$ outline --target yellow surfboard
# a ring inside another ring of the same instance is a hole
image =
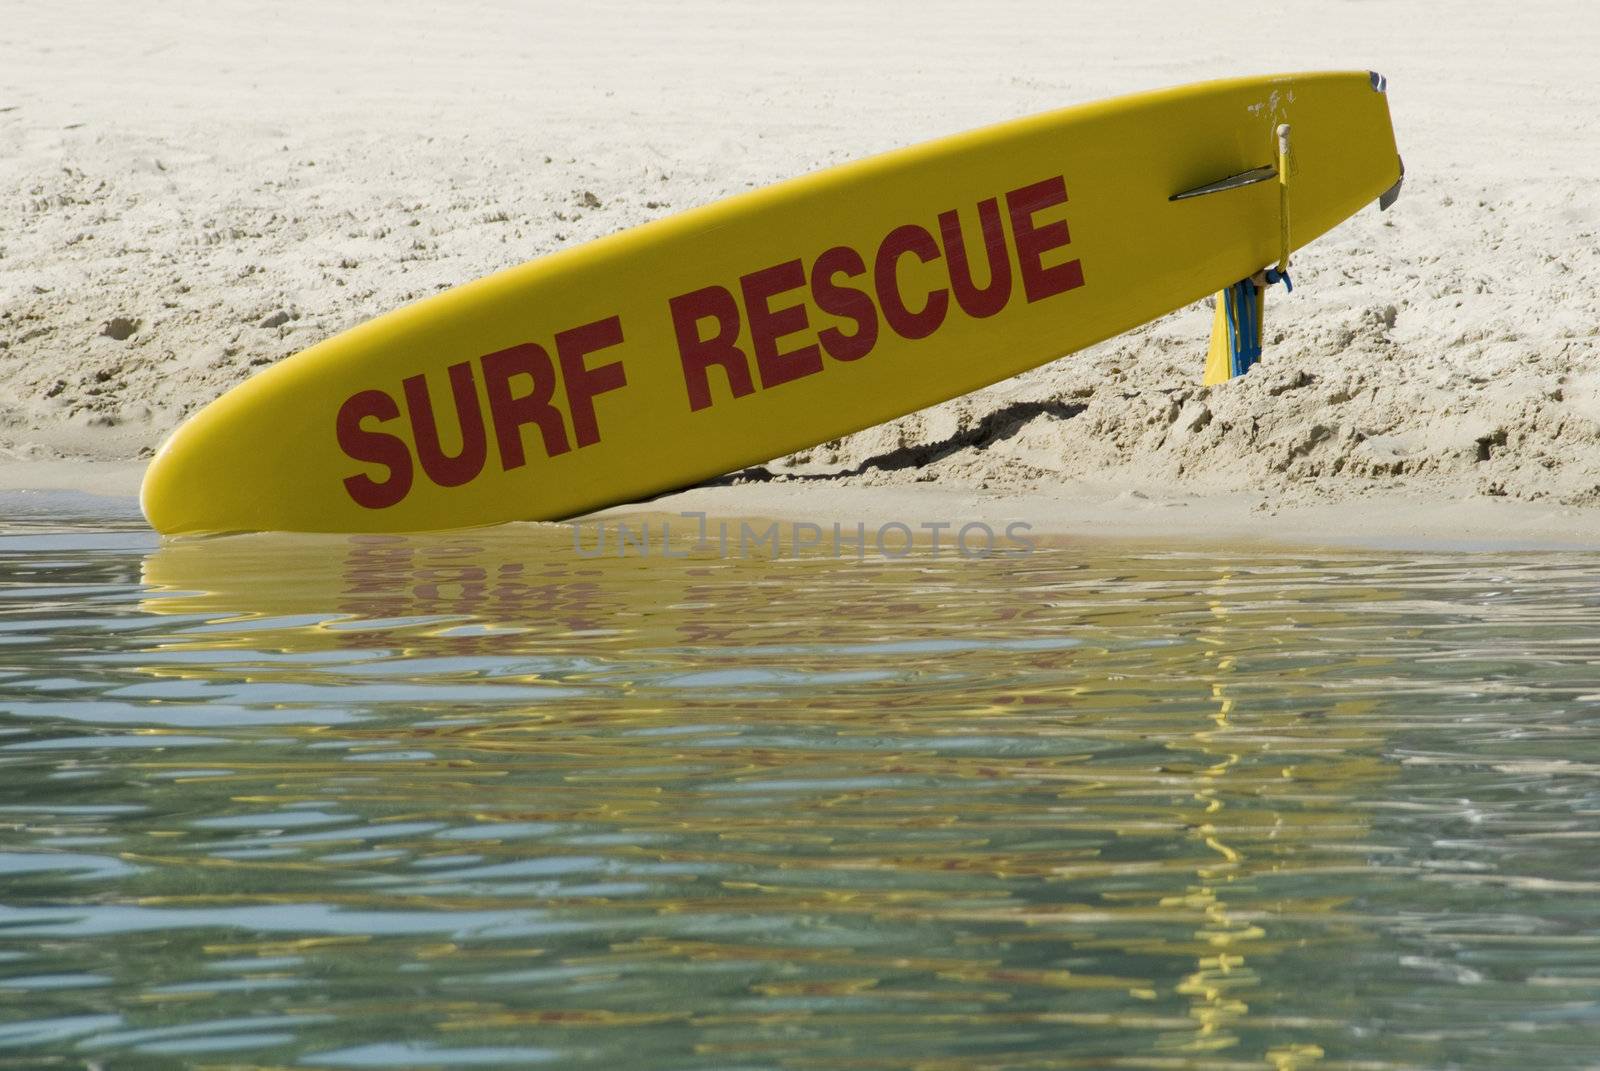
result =
[[[1397,184],[1401,174],[1382,79],[1365,71],[1230,80],[1130,96],[1018,120],[817,172],[543,257],[382,316],[270,366],[180,425],[149,466],[140,497],[146,517],[162,533],[268,530],[367,532],[423,530],[567,517],[679,487],[850,433],[992,383],[1090,345],[1203,297],[1279,259],[1282,249],[1274,131],[1285,123],[1295,131],[1290,245],[1303,246]]]

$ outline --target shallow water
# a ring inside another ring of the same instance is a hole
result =
[[[579,558],[567,529],[525,526],[426,539],[244,537],[158,546],[135,523],[64,523],[43,517],[10,522],[0,550],[0,1066],[867,1068],[1580,1068],[1600,1058],[1600,556],[1176,553],[1072,544],[979,561],[922,550],[902,560]]]

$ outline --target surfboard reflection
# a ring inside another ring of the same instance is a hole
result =
[[[345,691],[360,723],[306,726],[318,766],[252,751],[250,771],[310,802],[349,791],[327,749],[343,739],[362,750],[362,807],[389,801],[414,820],[466,806],[486,825],[468,864],[395,875],[385,890],[456,910],[517,900],[618,927],[608,951],[557,950],[574,969],[696,973],[715,963],[744,979],[741,999],[709,1007],[669,985],[652,998],[651,1015],[691,1031],[702,1051],[733,1062],[770,1057],[779,1033],[804,1023],[811,1040],[785,1035],[784,1053],[835,1054],[826,1036],[874,1015],[889,1038],[958,1029],[976,1055],[1012,1053],[1024,1028],[1049,1052],[1114,1044],[1132,1066],[1165,1066],[1225,1050],[1285,1069],[1315,1064],[1327,1010],[1283,981],[1373,941],[1359,917],[1343,913],[1342,875],[1359,871],[1368,822],[1360,805],[1395,775],[1366,683],[1390,671],[1371,643],[1345,642],[1393,592],[1372,584],[1328,585],[1320,562],[1169,556],[1064,544],[1019,557],[878,560],[580,557],[564,527],[525,525],[443,536],[253,537],[168,544],[145,560],[146,610],[173,618],[140,673],[293,698],[286,685]],[[581,831],[606,859],[570,899],[562,883],[513,883],[538,843],[494,829],[526,826]],[[463,1003],[449,1011],[453,1030],[490,1033],[544,1021],[579,998],[541,994],[529,1008]],[[385,841],[401,860],[427,855],[427,835]],[[470,973],[470,962],[441,954],[429,969]],[[819,945],[803,935],[816,924],[832,935]],[[707,920],[743,920],[722,935]]]

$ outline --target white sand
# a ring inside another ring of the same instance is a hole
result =
[[[820,166],[1006,118],[1127,91],[1227,75],[1314,68],[1372,68],[1385,73],[1408,179],[1400,205],[1382,216],[1370,208],[1298,256],[1295,294],[1270,299],[1267,364],[1233,385],[1198,387],[1209,314],[1197,307],[1002,385],[771,466],[816,477],[694,493],[724,511],[924,516],[958,506],[991,515],[1028,513],[1053,527],[1182,534],[1208,528],[1305,536],[1343,531],[1596,544],[1600,502],[1600,78],[1593,73],[1600,21],[1589,0],[1532,0],[1516,5],[1334,2],[1240,5],[1199,19],[1196,4],[908,3],[585,5],[237,3],[129,4],[11,4],[0,24],[0,186],[13,196],[0,221],[0,488],[74,486],[131,495],[138,465],[182,417],[261,366],[409,300],[591,237]]]

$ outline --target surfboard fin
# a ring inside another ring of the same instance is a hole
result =
[[[1380,195],[1378,202],[1380,211],[1385,211],[1398,200],[1404,180],[1405,171],[1403,159],[1399,159],[1399,166],[1400,176],[1393,186]]]
[[[1273,163],[1241,172],[1188,189],[1179,192],[1169,196],[1169,201],[1174,202],[1226,191],[1277,179],[1279,170]]]

